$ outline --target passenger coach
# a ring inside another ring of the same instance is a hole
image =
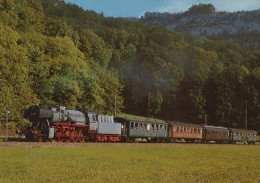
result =
[[[186,141],[191,142],[200,141],[202,140],[202,136],[203,126],[201,125],[187,123],[175,122],[168,122],[169,124],[169,140],[170,142],[174,142],[175,140],[179,140],[183,139]]]
[[[127,118],[123,118],[117,117],[119,118],[115,118],[115,121],[121,123],[122,125],[122,139],[124,139],[127,141],[131,142],[135,140],[137,138],[142,138],[152,142],[162,142],[166,140],[168,136],[168,124],[165,122],[147,120],[135,119]]]
[[[229,141],[229,129],[225,127],[221,127],[213,126],[203,125],[203,142],[215,141],[217,143],[225,142],[228,143]]]
[[[237,129],[231,128],[229,129],[230,131],[230,140],[232,143],[241,142],[248,142],[250,144],[255,144],[256,140],[256,136],[257,132],[253,130]]]

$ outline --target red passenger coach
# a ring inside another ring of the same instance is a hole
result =
[[[202,136],[203,126],[199,125],[186,123],[176,122],[168,122],[169,124],[169,137],[170,141],[173,141],[175,139],[183,139],[187,141],[195,142],[195,140],[202,140]]]

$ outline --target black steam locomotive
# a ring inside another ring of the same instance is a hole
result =
[[[96,141],[108,141],[115,142],[120,141],[121,137],[121,124],[114,122],[113,116],[101,115],[97,114],[97,113],[84,110],[77,111],[73,110],[69,110],[64,107],[59,106],[55,107],[36,106],[32,106],[22,111],[22,116],[32,122],[32,126],[24,130],[21,130],[17,133],[25,135],[26,139],[32,141],[32,140],[40,142],[48,140],[56,141],[77,142],[77,141],[81,142],[89,140]]]

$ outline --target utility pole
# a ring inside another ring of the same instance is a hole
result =
[[[6,112],[6,142],[8,139],[8,116],[10,113],[10,111],[8,109]]]
[[[245,105],[245,119],[246,133],[246,140],[247,142],[247,137],[248,139],[247,134],[247,100],[246,98]]]
[[[115,94],[114,101],[114,117],[116,117],[116,96]]]
[[[207,114],[205,114],[205,125],[207,125]]]
[[[148,104],[147,109],[147,117],[150,118],[150,90],[148,93],[148,103],[147,106]]]

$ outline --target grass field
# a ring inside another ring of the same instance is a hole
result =
[[[101,145],[81,147],[51,147],[49,148],[36,146],[32,148],[0,148],[0,182],[84,182],[156,182],[239,182],[260,182],[260,146],[228,145],[208,145],[158,144],[149,145],[145,144],[111,144],[109,145]]]

